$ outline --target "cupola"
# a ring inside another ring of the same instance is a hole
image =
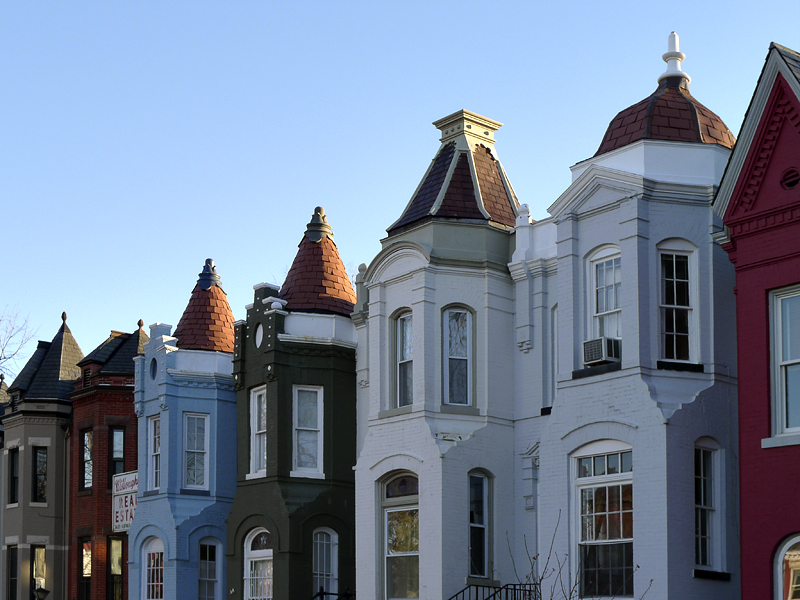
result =
[[[609,152],[643,139],[712,144],[717,144],[730,149],[736,143],[733,134],[718,116],[695,99],[689,92],[690,76],[682,71],[681,63],[686,57],[679,49],[679,37],[673,31],[668,38],[668,50],[662,57],[667,64],[667,70],[659,76],[657,89],[648,97],[620,112],[611,122],[595,156]]]
[[[203,269],[193,290],[188,304],[175,330],[174,334],[179,349],[216,351],[232,353],[234,348],[234,332],[233,325],[234,319],[213,260],[209,258],[205,262]]]
[[[461,110],[432,123],[441,133],[441,146],[418,187],[400,217],[387,231],[391,236],[431,220],[458,220],[488,223],[501,228],[513,228],[519,204],[509,181],[496,155],[494,134],[503,124],[466,110]]]

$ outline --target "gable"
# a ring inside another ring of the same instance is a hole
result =
[[[741,170],[724,218],[729,227],[739,222],[753,220],[767,213],[773,213],[800,201],[800,185],[788,190],[781,186],[781,179],[789,168],[800,169],[800,100],[779,73],[776,78]]]
[[[605,208],[611,208],[622,199],[628,196],[643,192],[643,180],[641,176],[596,165],[592,165],[581,174],[547,211],[555,218],[567,213],[584,214]]]

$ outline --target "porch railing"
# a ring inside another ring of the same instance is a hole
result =
[[[540,600],[535,594],[535,584],[507,584],[500,587],[489,586],[485,585],[469,585],[451,597],[449,600]]]

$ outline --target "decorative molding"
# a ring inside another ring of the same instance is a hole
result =
[[[518,341],[517,343],[517,347],[522,353],[526,354],[533,348],[531,343],[530,340],[524,340],[522,341]]]
[[[358,383],[359,387],[363,389],[369,387],[370,383],[368,379],[362,379],[358,381]]]

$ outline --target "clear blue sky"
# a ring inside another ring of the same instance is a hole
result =
[[[0,3],[0,210],[4,253],[2,306],[18,306],[42,339],[50,340],[59,326],[62,311],[85,354],[114,330],[133,331],[138,320],[177,324],[206,257],[215,260],[236,319],[242,317],[257,282],[282,283],[315,206],[324,205],[347,270],[372,259],[388,226],[398,217],[438,148],[438,132],[430,123],[463,107],[504,123],[495,147],[520,199],[540,218],[570,182],[569,166],[594,154],[613,115],[650,94],[667,65],[661,60],[670,30],[678,31],[693,94],[737,134],[771,41],[800,50],[800,4],[797,0],[665,2],[414,2],[131,2],[44,2],[15,0]]]

